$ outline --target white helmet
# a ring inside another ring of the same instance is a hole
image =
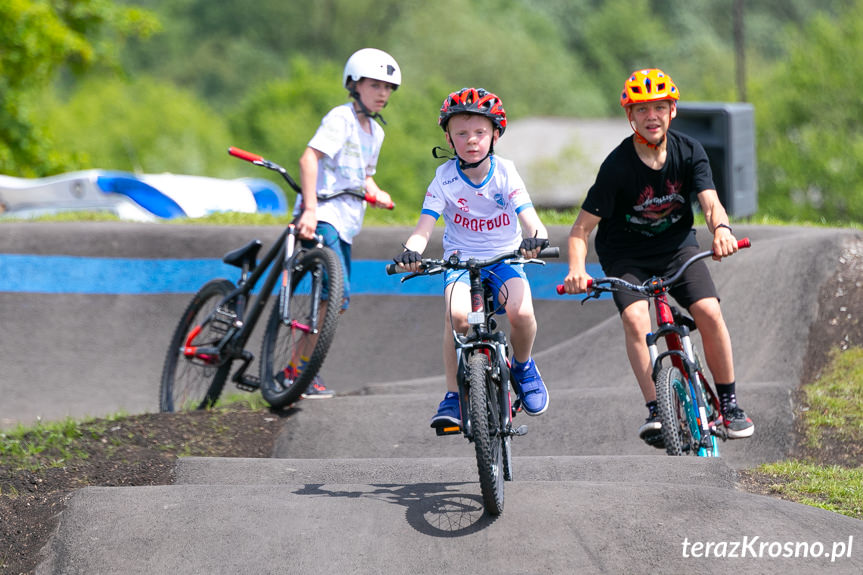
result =
[[[346,64],[343,75],[343,86],[347,86],[348,80],[358,81],[364,77],[388,82],[398,87],[401,82],[401,73],[398,65],[394,58],[384,51],[372,48],[364,48],[351,55]]]

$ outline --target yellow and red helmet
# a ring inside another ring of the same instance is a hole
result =
[[[621,106],[626,107],[632,104],[664,100],[679,100],[679,92],[672,79],[658,68],[637,70],[631,74],[624,83],[624,88],[620,100]]]

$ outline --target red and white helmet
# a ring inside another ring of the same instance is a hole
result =
[[[441,107],[438,123],[445,132],[447,124],[451,117],[458,114],[476,114],[484,116],[490,119],[495,127],[499,130],[499,135],[503,135],[507,124],[506,113],[499,97],[481,88],[464,88],[448,95]]]
[[[362,78],[369,78],[387,82],[392,84],[397,88],[401,83],[401,72],[399,66],[393,57],[384,51],[372,48],[365,48],[354,52],[347,61],[343,74],[343,86],[347,87],[349,80],[357,82]]]

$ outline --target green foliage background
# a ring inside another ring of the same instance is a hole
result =
[[[416,206],[438,162],[429,150],[444,141],[435,121],[440,103],[448,92],[466,85],[484,86],[502,96],[512,121],[532,116],[595,118],[621,114],[616,99],[622,80],[632,69],[657,65],[673,76],[685,100],[734,101],[737,94],[732,13],[735,0],[441,0],[432,4],[415,0],[260,0],[252,5],[214,0],[0,0],[0,174],[42,176],[67,170],[95,168],[237,177],[250,175],[248,166],[225,155],[231,144],[263,154],[296,172],[296,162],[324,113],[348,99],[340,85],[343,62],[354,50],[371,45],[391,52],[403,68],[403,82],[384,114],[388,124],[377,180],[403,206]],[[863,0],[744,0],[747,93],[756,110],[761,216],[843,223],[863,220],[861,105],[855,80],[863,75]]]

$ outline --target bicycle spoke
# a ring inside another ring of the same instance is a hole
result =
[[[160,390],[160,410],[168,412],[208,408],[215,403],[221,392],[230,367],[230,362],[223,362],[218,354],[200,352],[203,348],[214,348],[225,334],[224,326],[218,322],[207,321],[215,314],[216,307],[233,288],[233,284],[225,280],[215,280],[206,284],[193,298],[180,321],[172,338],[164,365]]]
[[[341,264],[334,252],[326,248],[316,248],[302,253],[295,265],[291,277],[291,289],[287,291],[287,305],[274,306],[263,338],[261,356],[261,390],[265,400],[273,407],[283,407],[296,401],[311,383],[321,366],[331,343],[338,322],[339,308],[327,300],[322,300],[323,292],[339,294],[340,301],[342,289]],[[289,310],[290,316],[286,318],[283,310]]]

